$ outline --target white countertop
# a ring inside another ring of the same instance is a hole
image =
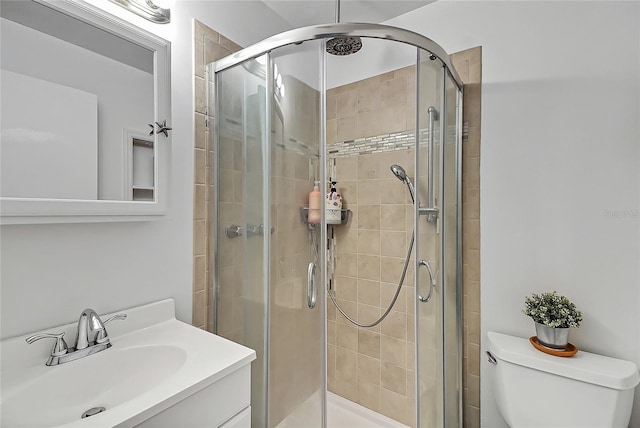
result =
[[[255,351],[177,320],[172,299],[117,312],[128,314],[127,320],[110,322],[107,327],[112,344],[111,348],[87,357],[56,366],[44,366],[53,345],[53,340],[41,340],[29,346],[25,341],[26,335],[0,342],[2,359],[0,412],[2,416],[2,426],[20,426],[20,412],[28,415],[24,397],[30,389],[30,412],[47,412],[46,404],[51,402],[52,422],[40,426],[89,427],[115,426],[124,427],[134,426],[255,360]],[[100,397],[96,403],[107,407],[107,411],[85,419],[80,419],[84,406],[91,402],[92,396]],[[76,324],[45,329],[48,333],[64,331],[69,346],[73,346]],[[78,413],[76,421],[58,414],[57,407],[65,407],[59,413]],[[56,405],[56,400],[66,404]],[[103,320],[112,314],[101,316]],[[55,422],[67,418],[64,423]],[[77,410],[68,408],[78,406]],[[60,388],[50,386],[58,384]]]

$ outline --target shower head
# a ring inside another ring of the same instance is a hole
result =
[[[407,177],[404,168],[398,165],[394,164],[390,168],[394,175],[400,180],[404,182],[405,182]]]
[[[334,55],[340,56],[344,56],[352,54],[358,52],[362,47],[362,43],[360,37],[348,37],[340,36],[327,40],[326,45],[326,49],[327,53]]]
[[[407,186],[409,190],[412,200],[415,204],[415,189],[413,184],[411,180],[404,169],[404,168],[394,163],[390,168],[392,172],[399,180],[404,182]]]

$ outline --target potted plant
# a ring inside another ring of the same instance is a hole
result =
[[[523,309],[523,313],[532,318],[535,323],[537,338],[540,344],[553,349],[566,349],[568,344],[569,327],[579,327],[582,320],[582,312],[578,310],[575,305],[564,296],[559,295],[556,291],[538,294],[533,294],[525,298],[525,306]]]

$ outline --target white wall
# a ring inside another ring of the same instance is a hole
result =
[[[100,312],[107,312],[171,297],[175,298],[178,318],[191,322],[193,240],[192,236],[193,174],[193,46],[192,20],[194,16],[242,45],[250,44],[270,35],[286,30],[289,26],[261,3],[252,1],[177,1],[172,8],[172,23],[167,25],[153,24],[133,15],[116,5],[99,0],[90,0],[95,4],[172,42],[172,119],[173,123],[171,193],[169,214],[163,219],[151,222],[49,225],[13,225],[0,227],[0,337],[4,338],[74,321],[84,307],[91,307]]]
[[[483,341],[490,330],[525,337],[535,334],[531,320],[521,313],[524,297],[530,293],[555,289],[571,298],[584,313],[583,327],[571,332],[570,341],[581,349],[634,361],[640,366],[640,128],[640,2],[502,2],[442,0],[387,22],[419,32],[439,43],[450,53],[481,45],[483,50],[481,177],[481,309]],[[495,407],[487,376],[487,364],[482,357],[481,413],[483,426],[498,427],[503,423]],[[637,388],[631,426],[640,428],[640,392]]]

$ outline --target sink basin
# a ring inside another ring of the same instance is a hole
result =
[[[80,359],[55,366],[45,366],[52,343],[28,345],[24,339],[28,335],[2,341],[0,346],[2,361],[0,405],[0,426],[5,427],[94,427],[133,426],[153,416],[217,381],[255,358],[254,351],[174,319],[173,299],[126,310],[127,320],[117,324],[110,324],[108,329],[112,345],[109,349]],[[75,325],[70,325],[53,328],[46,331],[66,331],[66,337],[73,337]],[[102,407],[106,410],[83,419],[82,414],[89,410]]]
[[[120,349],[113,347],[94,355],[69,363],[54,367],[48,367],[45,373],[25,384],[17,386],[14,391],[4,392],[0,409],[2,417],[2,426],[15,427],[47,427],[64,424],[79,420],[84,412],[95,407],[103,407],[107,410],[129,401],[155,387],[168,377],[174,375],[185,362],[188,354],[184,350],[174,346],[143,346]]]

